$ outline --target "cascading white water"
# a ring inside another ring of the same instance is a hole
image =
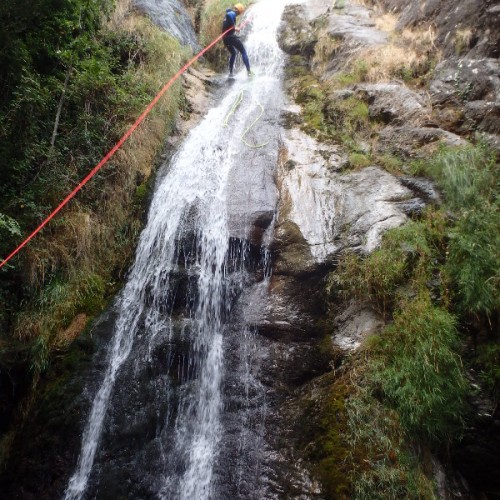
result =
[[[182,387],[178,391],[176,408],[164,410],[165,429],[170,429],[168,435],[159,430],[155,439],[160,442],[163,464],[157,495],[163,498],[187,498],[202,499],[211,497],[213,469],[222,434],[221,413],[223,409],[221,386],[224,376],[224,316],[228,308],[227,301],[228,254],[230,247],[227,202],[228,177],[234,165],[253,150],[239,139],[255,116],[255,102],[271,110],[279,102],[282,54],[277,45],[276,32],[286,0],[261,0],[247,13],[252,16],[251,32],[245,43],[256,77],[248,80],[246,74],[240,73],[224,98],[189,135],[172,161],[167,174],[158,180],[147,223],[140,238],[135,261],[117,306],[118,313],[103,380],[94,399],[83,434],[81,450],[75,472],[71,477],[64,496],[66,500],[80,499],[84,496],[99,448],[113,393],[120,390],[117,381],[124,366],[144,342],[152,348],[158,338],[167,344],[173,342],[175,317],[169,316],[172,280],[179,267],[179,241],[186,232],[192,233],[193,257],[186,267],[188,274],[196,276],[197,290],[195,304],[183,321],[191,326],[181,333],[190,346],[186,358],[178,369]],[[232,117],[228,129],[222,126],[233,104],[242,91],[247,95],[243,104]],[[163,401],[159,392],[159,404],[172,405],[167,387]],[[256,143],[262,143],[257,124],[253,132]],[[135,373],[143,360],[137,358]],[[178,466],[172,467],[173,456]]]

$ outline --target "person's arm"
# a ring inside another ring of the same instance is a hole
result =
[[[232,26],[236,32],[240,32],[240,28],[236,26],[237,16],[235,12],[233,11],[231,11],[228,16],[232,23]]]

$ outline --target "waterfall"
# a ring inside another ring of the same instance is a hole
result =
[[[221,469],[230,426],[225,424],[226,400],[234,384],[248,402],[260,389],[251,374],[252,335],[243,322],[230,323],[231,311],[240,292],[252,278],[250,245],[231,231],[229,220],[234,218],[228,207],[232,189],[230,179],[236,165],[255,165],[264,154],[275,155],[276,151],[283,56],[277,45],[276,33],[286,0],[260,0],[249,10],[252,20],[245,43],[256,77],[248,79],[245,72],[238,73],[218,103],[191,132],[158,179],[145,228],[140,237],[135,259],[126,284],[115,304],[116,317],[103,375],[95,393],[83,434],[79,459],[65,493],[65,500],[102,497],[117,498],[125,493],[130,498],[190,498],[197,499],[223,497],[214,484],[215,467]],[[246,448],[255,449],[259,432],[248,428],[243,417],[239,430],[233,424],[231,432],[240,432],[236,440],[240,459]],[[246,137],[257,145],[273,139],[266,147],[252,148],[239,139],[255,119],[257,104],[265,110],[263,118]],[[238,351],[239,373],[228,373],[228,351],[231,345]],[[222,126],[234,103],[243,92],[244,102],[230,118],[228,127]],[[234,483],[226,490],[241,491]],[[254,266],[268,267],[264,260]],[[237,482],[238,472],[228,481]]]

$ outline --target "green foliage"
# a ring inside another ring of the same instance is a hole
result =
[[[2,93],[0,97],[0,259],[13,249],[21,234],[27,234],[61,201],[101,158],[166,81],[179,67],[183,53],[178,43],[166,34],[153,29],[150,23],[137,20],[125,30],[112,31],[102,26],[112,2],[107,0],[37,0],[33,2],[7,0],[0,5],[3,27],[0,37],[8,49],[0,53]],[[87,270],[90,275],[95,271],[106,282],[115,263],[113,259],[123,261],[126,257],[121,249],[131,245],[130,233],[125,239],[116,238],[109,244],[94,247],[92,258],[65,247],[68,231],[62,217],[43,232],[48,237],[35,254],[25,252],[2,270],[0,297],[4,303],[0,316],[0,329],[11,332],[13,323],[26,326],[16,330],[22,336],[26,332],[54,331],[56,320],[69,321],[73,307],[62,313],[63,306],[54,314],[55,305],[43,305],[59,286],[65,289],[63,302],[85,301],[81,296],[82,288],[73,278],[81,272],[72,268],[85,261],[108,265],[110,269]],[[78,202],[89,216],[89,238],[97,232],[105,238],[116,229],[120,233],[129,212],[138,210],[127,203],[134,194],[133,161],[124,170],[117,160],[109,163],[79,195]],[[163,98],[151,115],[162,112],[161,129],[174,120],[181,85],[174,85],[169,98]],[[154,148],[164,132],[155,129],[144,146],[134,152],[134,162],[151,163]],[[61,111],[54,144],[50,145],[59,104]],[[100,309],[88,303],[81,308],[87,312]],[[120,206],[108,217],[113,201]],[[15,314],[21,307],[25,310],[16,321]],[[44,314],[53,315],[54,321],[42,319]],[[45,282],[49,285],[46,291],[40,291]],[[96,300],[100,303],[103,295],[98,292]]]
[[[445,269],[453,281],[458,308],[461,313],[491,315],[500,308],[500,235],[498,231],[500,224],[499,189],[499,170],[494,153],[480,143],[479,145],[452,149],[444,149],[431,161],[415,167],[436,179],[443,190],[445,205],[456,214],[457,218],[449,233],[449,256]]]
[[[475,360],[475,366],[479,373],[479,378],[484,386],[494,399],[495,403],[498,403],[500,396],[500,344],[497,342],[490,342],[479,347],[477,357]]]
[[[399,288],[409,283],[413,290],[425,289],[428,283],[437,272],[437,255],[444,245],[444,220],[441,213],[429,211],[421,221],[411,221],[401,227],[390,230],[384,236],[381,247],[377,249],[364,258],[353,254],[346,255],[340,262],[336,271],[329,276],[329,289],[331,293],[346,298],[353,296],[374,301],[383,313],[394,303]]]
[[[368,74],[369,68],[368,63],[363,60],[359,59],[354,62],[353,66],[349,72],[341,72],[334,76],[334,84],[343,87],[351,86],[365,81]]]
[[[306,58],[300,55],[291,55],[285,69],[286,80],[289,80],[297,78],[301,78],[305,77],[309,75],[309,66]]]
[[[372,370],[371,377],[376,386],[380,386],[384,396],[397,411],[402,425],[411,436],[416,436],[429,442],[445,442],[457,437],[463,424],[465,413],[465,398],[467,386],[460,359],[458,355],[459,341],[455,325],[456,321],[446,310],[433,306],[427,294],[421,293],[418,297],[404,302],[395,316],[393,324],[386,328],[375,344],[371,362]]]
[[[55,328],[67,326],[72,319],[79,313],[84,313],[90,315],[96,314],[102,310],[105,304],[105,284],[100,276],[96,274],[88,274],[84,275],[77,275],[70,281],[55,277],[42,291],[31,306],[19,316],[18,330],[23,338],[31,333],[40,333],[48,337],[55,335]]]
[[[6,215],[0,213],[0,234],[5,233],[12,236],[21,236],[21,231],[19,225],[16,220]]]
[[[486,205],[478,209],[466,212],[456,223],[450,232],[449,254],[446,269],[455,287],[455,293],[459,310],[467,313],[491,315],[500,309],[500,211]]]
[[[324,107],[325,119],[331,126],[333,135],[341,139],[344,136],[352,137],[359,133],[369,129],[369,110],[367,104],[361,100],[354,97],[349,97],[345,99],[334,98],[327,100]]]
[[[387,408],[374,398],[370,391],[365,387],[356,390],[346,401],[345,405],[348,427],[347,437],[350,447],[350,454],[349,459],[354,465],[351,479],[353,487],[352,498],[362,500],[397,498],[419,499],[423,498],[430,499],[435,498],[432,481],[426,477],[419,465],[419,459],[406,444],[397,413]]]
[[[148,192],[148,182],[144,182],[138,186],[137,187],[135,193],[135,200],[134,200],[137,205],[141,206]]]
[[[313,464],[313,470],[321,482],[324,496],[331,499],[347,497],[350,487],[346,466],[346,461],[348,450],[345,434],[346,427],[345,401],[347,390],[347,385],[327,383],[321,387],[317,387],[311,397],[302,402],[302,412],[301,419],[297,432],[299,439],[299,447],[303,448],[307,460]],[[327,375],[322,382],[331,382],[331,376]]]
[[[450,149],[444,149],[426,165],[426,170],[439,184],[443,190],[446,204],[453,210],[460,212],[481,207],[485,203],[491,204],[498,203],[498,194],[499,184],[498,167],[494,153],[486,147],[480,144],[479,145]]]
[[[390,173],[395,174],[402,174],[402,167],[403,163],[401,159],[396,156],[389,153],[385,153],[376,157],[375,163],[383,168]]]
[[[349,154],[349,164],[352,168],[356,169],[360,169],[368,166],[372,163],[371,159],[368,155],[360,153],[354,152],[353,152]]]
[[[31,362],[30,367],[31,371],[38,374],[45,372],[49,366],[49,348],[47,340],[44,336],[38,336],[33,342],[31,346],[30,355]]]
[[[48,7],[52,2],[37,2],[25,10],[34,12],[34,17],[24,20],[40,26],[39,30],[30,31],[31,25],[23,26],[21,31],[10,30],[10,42],[18,44],[27,55],[17,54],[23,65],[18,69],[9,55],[6,88],[0,111],[0,209],[5,215],[16,218],[21,228],[30,228],[74,186],[100,158],[106,150],[122,133],[124,123],[133,118],[158,88],[152,88],[145,82],[134,77],[134,68],[148,59],[150,51],[155,50],[142,37],[125,32],[109,33],[98,28],[108,2],[93,0],[61,0],[55,15]],[[56,111],[64,92],[61,115],[54,148],[50,144]],[[99,205],[99,189],[94,182],[85,193],[87,200],[94,198]],[[12,14],[15,2],[7,1],[3,8]],[[0,251],[5,254],[6,248],[0,244]],[[22,20],[16,19],[16,27]]]

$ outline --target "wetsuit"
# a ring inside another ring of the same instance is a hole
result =
[[[229,60],[229,66],[230,74],[232,74],[236,57],[238,51],[240,52],[244,63],[248,72],[250,72],[250,65],[247,53],[240,39],[236,36],[235,29],[237,13],[231,9],[227,9],[225,18],[223,23],[222,30],[223,32],[231,28],[232,28],[223,38],[223,42],[231,54]]]

